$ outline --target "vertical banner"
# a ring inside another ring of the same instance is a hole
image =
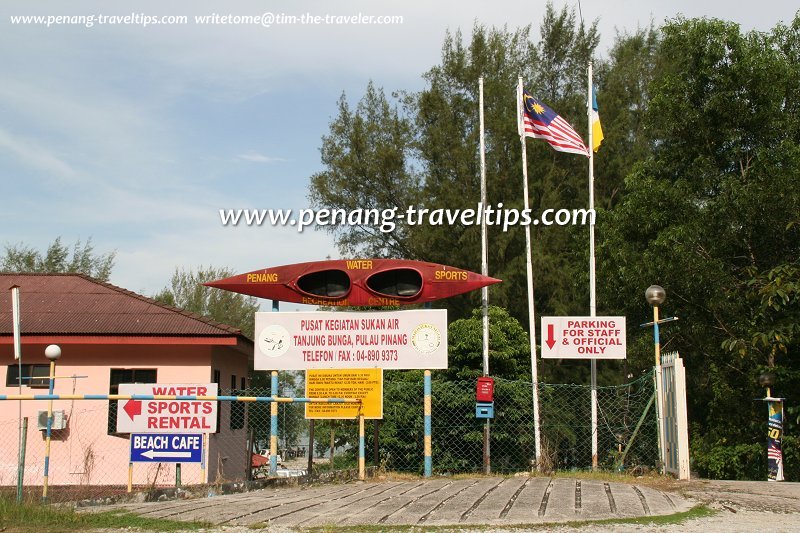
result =
[[[783,402],[780,400],[767,400],[769,413],[768,432],[767,448],[768,452],[768,481],[784,481],[782,450],[783,418]]]

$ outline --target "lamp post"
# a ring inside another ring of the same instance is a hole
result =
[[[48,403],[48,414],[46,432],[45,461],[44,464],[43,485],[42,502],[47,504],[48,492],[48,486],[49,466],[51,437],[53,418],[53,401],[51,397]],[[52,398],[54,391],[55,367],[56,361],[61,355],[61,348],[57,345],[52,344],[46,347],[45,352],[45,357],[50,360],[49,387],[49,394]]]
[[[768,475],[768,481],[784,481],[782,449],[783,419],[783,398],[773,398],[771,394],[771,388],[773,387],[775,380],[774,374],[767,372],[761,374],[758,379],[760,385],[766,389],[766,396],[763,400],[767,402],[768,408],[767,461]]]
[[[774,385],[775,375],[769,372],[765,372],[760,375],[758,379],[759,383],[761,387],[766,388],[766,398],[771,398],[771,387]]]
[[[662,286],[656,285],[651,285],[645,292],[645,297],[648,303],[653,306],[653,323],[655,358],[655,382],[656,400],[659,458],[662,464],[665,464],[664,449],[665,451],[663,419],[663,395],[661,383],[661,363],[659,327],[659,306],[666,300],[666,293]]]
[[[660,364],[660,349],[659,326],[659,306],[666,300],[666,292],[660,285],[651,285],[645,292],[645,297],[649,304],[653,306],[653,322],[654,332],[655,354],[655,364],[658,368]]]

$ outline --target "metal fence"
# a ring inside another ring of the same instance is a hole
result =
[[[652,375],[648,374],[626,385],[598,388],[598,443],[600,468],[642,471],[657,467],[658,458],[657,419],[652,401],[654,386]],[[434,475],[483,472],[483,441],[484,421],[475,417],[475,381],[437,381],[434,374],[432,385],[432,461]],[[541,465],[546,471],[590,469],[592,465],[590,386],[539,384],[542,445]],[[423,385],[421,381],[387,381],[384,386],[384,419],[378,423],[378,456],[376,464],[389,470],[422,474],[423,470]],[[529,471],[535,467],[535,448],[533,426],[531,382],[497,380],[494,387],[495,417],[490,423],[490,447],[491,471],[501,473]],[[356,442],[357,426],[353,423],[339,430],[348,443]],[[367,459],[374,459],[374,445],[367,445]],[[298,406],[286,405],[283,409],[292,409]]]
[[[129,440],[126,435],[109,435],[109,401],[58,401],[53,408],[64,411],[66,429],[53,431],[54,446],[49,465],[50,494],[52,501],[107,497],[127,491]],[[230,481],[266,477],[269,468],[264,456],[270,441],[270,403],[220,402],[219,431],[208,438],[207,462],[204,472],[199,464],[137,463],[132,470],[132,483],[135,491],[180,484],[213,486]],[[601,469],[650,469],[657,466],[658,456],[656,414],[651,400],[654,388],[652,375],[648,374],[633,382],[618,386],[598,388],[598,445]],[[423,383],[421,373],[387,373],[384,385],[384,420],[367,422],[366,464],[375,464],[387,470],[422,474],[424,454]],[[434,374],[432,384],[432,463],[434,476],[483,471],[483,421],[475,417],[475,380],[448,381]],[[549,470],[591,469],[591,421],[590,387],[582,385],[539,384],[543,466]],[[309,441],[312,426],[304,417],[304,404],[282,403],[278,405],[278,452],[282,472],[300,476],[307,467],[309,452],[313,454],[314,469],[356,467],[358,451],[358,420],[315,421],[313,444]],[[496,379],[495,384],[495,417],[490,424],[491,471],[501,473],[529,472],[535,463],[531,383]],[[0,490],[13,494],[17,480],[18,419],[0,421]],[[32,498],[41,494],[45,446],[35,427],[37,420],[30,420],[24,471],[25,490]],[[269,389],[221,390],[220,395],[270,396]],[[280,390],[280,396],[303,396],[300,383],[296,391]],[[45,410],[45,401],[27,401]]]

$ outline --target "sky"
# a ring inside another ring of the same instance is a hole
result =
[[[475,23],[513,28],[533,23],[535,36],[546,4],[542,1],[483,0],[391,1],[366,0],[218,1],[56,1],[4,0],[0,5],[0,183],[3,200],[0,215],[0,246],[18,243],[44,250],[57,236],[67,245],[90,237],[97,253],[117,252],[111,283],[150,296],[166,286],[176,267],[223,266],[239,273],[277,265],[339,257],[331,236],[325,232],[276,227],[222,227],[220,208],[305,209],[310,175],[322,170],[319,148],[343,91],[354,104],[370,80],[387,91],[422,89],[422,74],[438,62],[446,31],[468,34]],[[631,31],[678,15],[721,18],[739,23],[744,30],[768,30],[780,21],[790,24],[797,8],[785,0],[763,0],[757,5],[726,0],[583,0],[579,9],[587,22],[597,19],[602,38],[599,54],[605,56],[617,31]],[[14,24],[12,15],[69,16],[98,15],[187,15],[187,24],[160,25],[122,24]],[[402,23],[379,25],[279,23],[307,14],[312,16],[401,15]],[[276,21],[269,27],[239,24],[197,24],[194,16],[211,15],[273,15]],[[554,0],[554,6],[578,9],[578,3]]]

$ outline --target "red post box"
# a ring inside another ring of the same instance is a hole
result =
[[[493,393],[494,385],[493,378],[489,377],[479,377],[478,379],[476,391],[476,402],[493,402]]]

